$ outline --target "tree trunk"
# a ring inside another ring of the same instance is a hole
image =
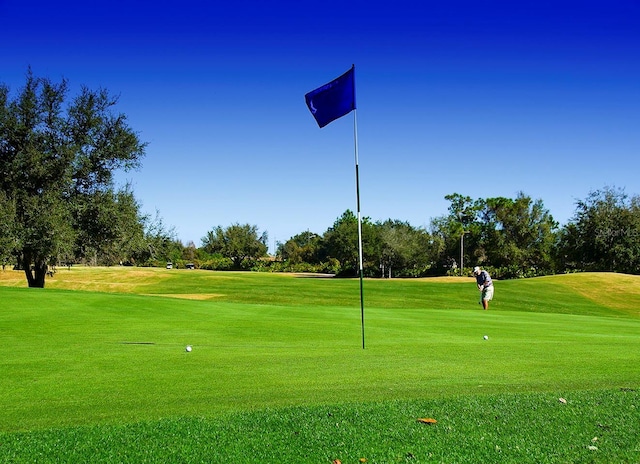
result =
[[[30,253],[24,253],[23,256],[22,263],[27,280],[29,288],[44,288],[47,268],[46,263],[42,260],[38,260],[32,265],[33,260]]]

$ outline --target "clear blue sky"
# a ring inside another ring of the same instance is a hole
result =
[[[356,0],[326,1],[126,1],[93,2],[0,0],[0,81],[18,90],[30,65],[37,76],[70,80],[73,96],[82,84],[94,89],[102,87],[121,97],[117,109],[127,115],[131,126],[149,146],[141,170],[118,177],[131,183],[144,211],[153,215],[156,210],[182,241],[196,243],[213,227],[248,223],[269,234],[270,247],[306,230],[323,234],[346,209],[356,212],[353,113],[319,130],[304,103],[304,94],[340,75],[355,64],[361,205],[362,215],[375,220],[396,219],[427,228],[431,219],[448,213],[445,195],[456,192],[476,199],[500,196],[514,198],[520,191],[542,202],[562,225],[573,216],[576,201],[605,186],[624,188],[628,194],[640,194],[640,3],[636,1],[412,1],[376,2]]]

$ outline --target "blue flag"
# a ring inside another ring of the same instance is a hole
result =
[[[353,65],[352,68],[344,74],[332,81],[306,94],[305,99],[308,107],[320,128],[324,127],[331,122],[347,114],[356,108],[355,99],[355,83],[354,74],[355,68]]]

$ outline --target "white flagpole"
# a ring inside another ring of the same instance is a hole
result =
[[[358,140],[357,133],[357,112],[354,108],[354,142],[355,162],[356,184],[357,211],[358,225],[359,264],[360,290],[361,319],[362,341],[362,348],[365,349],[364,311],[363,288],[363,257],[362,234],[362,223],[360,205],[359,178]]]

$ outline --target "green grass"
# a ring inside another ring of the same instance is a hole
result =
[[[359,281],[286,275],[149,269],[75,269],[59,271],[44,290],[24,288],[23,275],[5,270],[0,277],[0,462],[328,462],[340,458],[344,464],[364,458],[372,462],[640,462],[640,427],[629,426],[640,423],[640,318],[638,312],[640,277],[609,274],[588,274],[499,282],[490,311],[481,311],[472,279],[365,280],[365,350],[361,346]],[[416,423],[417,417],[438,418],[434,426]]]
[[[79,427],[3,435],[0,450],[4,462],[42,462],[68,463],[85,462],[137,462],[160,463],[168,462],[299,463],[329,463],[338,458],[344,463],[357,463],[364,459],[371,463],[478,462],[535,463],[556,462],[637,463],[640,450],[640,437],[637,426],[638,412],[630,407],[640,400],[637,392],[624,391],[570,392],[564,405],[552,394],[469,396],[445,400],[421,400],[273,409],[249,413],[235,413],[211,419],[192,417],[114,426],[108,425]],[[416,419],[426,415],[438,419],[435,425],[422,425]]]

